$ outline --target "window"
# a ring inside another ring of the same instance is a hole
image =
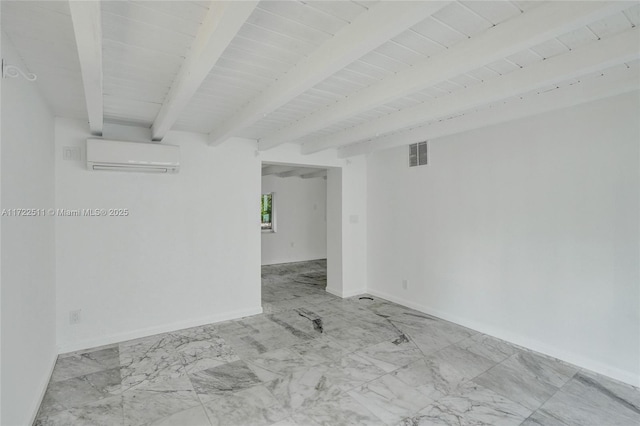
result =
[[[409,166],[413,167],[427,164],[427,142],[425,141],[423,142],[417,143],[409,145]]]
[[[274,206],[274,197],[275,193],[271,193],[267,194],[262,194],[261,199],[261,230],[266,231],[275,232],[275,219],[274,215],[275,211]]]

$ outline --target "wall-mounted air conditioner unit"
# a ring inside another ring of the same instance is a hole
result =
[[[136,172],[165,173],[178,173],[180,166],[180,154],[178,146],[150,143],[120,141],[103,139],[87,139],[87,169],[92,170],[121,171]]]

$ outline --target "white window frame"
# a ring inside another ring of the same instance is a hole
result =
[[[276,211],[276,194],[275,192],[271,192],[269,193],[265,193],[261,194],[262,196],[267,195],[271,195],[271,227],[265,229],[261,228],[261,232],[264,233],[275,233],[276,231],[276,220],[277,216]],[[262,225],[262,221],[261,219],[261,223]]]

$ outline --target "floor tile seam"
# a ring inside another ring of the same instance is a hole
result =
[[[523,422],[541,407],[534,409],[529,408],[525,406],[518,402],[514,401],[508,397],[497,392],[472,380],[463,380],[463,382],[457,385],[449,392],[445,393],[439,390],[440,395],[436,398],[434,398],[432,402],[418,411],[418,412],[429,406],[437,403],[443,399],[448,397],[455,396],[456,392],[460,390],[462,386],[473,383],[473,385],[482,389],[490,392],[497,395],[510,403],[518,406],[523,409],[531,412],[523,421]]]
[[[380,379],[385,376],[389,376],[396,377],[392,375],[397,371],[402,369],[409,365],[419,361],[421,360],[415,360],[403,366],[401,366],[391,371],[387,372],[386,371],[382,374],[379,376],[367,381],[355,386],[340,393],[341,394],[354,391],[355,390],[359,388],[361,388],[375,381]]]
[[[513,354],[508,356],[501,361],[495,364],[495,365],[488,369],[484,372],[481,374],[485,374],[494,369],[502,365],[508,360],[518,355],[518,351]],[[477,376],[473,379],[475,379],[480,376]],[[474,383],[479,384],[474,381]]]
[[[56,396],[50,396],[54,401],[64,408],[63,410],[59,410],[55,412],[57,414],[64,411],[68,411],[69,412],[74,409],[79,409],[91,404],[96,403],[113,396],[121,395],[121,393],[114,395],[110,394],[94,400],[78,405],[71,406],[55,397]],[[95,387],[92,383],[83,376],[79,376],[68,380],[77,379],[81,379],[87,383],[91,388],[95,390],[101,394],[104,394],[100,390]]]
[[[523,405],[514,401],[474,381],[474,379],[485,373],[496,366],[497,364],[472,378],[464,378],[462,382],[457,385],[453,387],[452,391],[445,393],[439,389],[438,391],[441,395],[433,400],[428,404],[424,407],[417,411],[420,411],[430,405],[447,396],[451,395],[462,386],[469,383],[473,383],[474,385],[490,391],[497,394],[511,402],[518,405],[522,406]],[[400,370],[408,365],[422,361],[425,361],[428,356],[424,356],[423,359],[420,359],[413,361],[406,365],[398,368],[388,373],[391,374],[399,370]],[[433,353],[432,355],[451,346],[454,345],[450,345],[442,349]],[[528,408],[523,406],[526,410]]]
[[[406,365],[390,372],[384,374],[361,385],[355,387],[344,392],[343,393],[351,392],[356,391],[357,388],[361,388],[372,382],[381,378],[388,375],[392,377],[392,373],[406,367]],[[412,417],[418,413],[422,410],[435,402],[435,400],[428,396],[424,394],[416,388],[412,387],[412,389],[431,400],[431,401],[424,406],[414,412],[409,416],[404,416],[400,421],[405,418]],[[372,413],[375,417],[379,419],[383,423],[388,424],[382,419],[374,413]],[[396,421],[393,425],[398,424]],[[412,363],[406,364],[408,365]]]
[[[520,352],[529,353],[537,356],[541,356],[545,359],[551,359],[551,360],[576,367],[577,371],[570,376],[560,373],[556,373],[560,376],[567,377],[567,378],[561,386],[557,386],[553,384],[546,380],[538,380],[541,382],[556,389],[537,409],[536,407],[536,411],[550,399],[554,396],[572,380],[582,369],[573,365],[557,359],[537,352],[526,348]],[[534,375],[536,379],[539,379],[538,375]],[[516,352],[513,356],[519,355]]]
[[[423,406],[417,410],[411,413],[411,415],[402,418],[413,418],[418,416],[421,411],[432,405],[436,402],[436,399],[432,399],[429,403]],[[430,399],[431,399],[428,395],[427,397]]]
[[[583,371],[583,369],[578,369],[564,384],[556,389],[551,396],[544,401],[535,411],[537,411],[541,408],[551,399],[559,393],[563,392],[564,394],[563,390],[575,377],[579,372]]]
[[[126,418],[125,417],[124,402],[124,398],[121,393],[120,398],[121,398],[122,412],[122,425],[125,426],[125,422]]]
[[[520,426],[521,426],[527,422],[530,418],[531,420],[534,415],[534,414],[538,413],[538,411],[542,408],[540,407],[537,409],[532,411],[520,424]]]
[[[561,390],[557,387],[551,384],[548,385],[556,388],[552,395],[546,399],[534,409],[529,408],[518,402],[512,400],[507,396],[497,392],[492,389],[485,386],[475,381],[480,375],[478,375],[471,380],[474,384],[490,391],[497,394],[506,399],[514,403],[523,407],[528,410],[532,410],[530,416],[537,411],[550,399]],[[498,363],[481,374],[485,374],[491,370],[501,365],[509,359],[518,355],[518,352],[516,352],[499,363]]]
[[[264,382],[260,383],[278,403],[289,417],[292,417],[295,411],[292,406],[289,410],[284,404],[282,400],[273,392],[271,388],[271,387],[267,385],[274,382],[279,379],[275,379],[268,382]]]
[[[355,389],[363,386],[388,374],[388,373],[384,372],[384,373],[370,380],[361,383],[352,387],[347,388],[339,392],[338,395],[342,395]],[[329,360],[324,362],[305,366],[310,368],[313,367],[326,367],[332,370],[331,366],[340,361],[335,361]],[[355,354],[358,355],[357,350],[345,354],[339,359],[343,359],[349,355]],[[372,366],[376,366],[368,361]]]
[[[204,412],[208,422],[209,422],[209,425],[206,426],[211,426],[214,424],[213,423],[209,415],[208,411],[198,393],[196,391],[196,396],[200,405],[200,406]],[[189,376],[189,380],[191,383],[193,388],[193,382],[192,384],[191,379]],[[194,391],[195,393],[195,389],[194,387]]]
[[[386,421],[373,412],[367,407],[365,406],[356,399],[350,396],[353,401],[354,402],[364,409],[369,413],[375,418],[379,420],[383,425],[390,426],[396,425],[399,422],[390,423]]]
[[[535,414],[541,410],[542,410],[545,404],[555,396],[559,393],[561,392],[562,388],[564,388],[573,378],[577,373],[577,371],[563,386],[559,388],[541,404],[535,409],[532,412],[522,423],[523,423],[530,418]],[[559,421],[561,420],[555,418],[552,414],[548,414],[551,416],[555,419]]]
[[[367,412],[374,418],[379,420],[382,424],[390,426],[388,423],[383,420],[368,408],[350,395],[348,395],[355,404],[356,404]],[[340,396],[347,394],[355,389],[356,388],[352,388],[352,389],[344,391],[338,394]]]
[[[465,381],[471,381],[476,378],[485,373],[499,364],[499,363],[495,362],[492,360],[487,358],[482,355],[476,353],[463,348],[459,349],[469,352],[475,356],[478,356],[491,363],[493,363],[493,365],[487,368],[481,372],[470,378]],[[447,349],[455,346],[466,339],[460,341],[438,350],[434,352],[428,356],[433,356],[437,354],[446,350]]]
[[[522,406],[522,404],[518,403],[503,395],[477,382],[476,379],[482,375],[486,374],[492,370],[504,364],[509,359],[518,355],[518,352],[517,352],[509,356],[504,359],[477,376],[470,380],[469,381],[473,382],[475,385],[480,386],[485,389],[487,389],[509,400],[510,401]],[[541,407],[541,405],[532,411],[534,412]],[[528,409],[530,408],[524,407]]]

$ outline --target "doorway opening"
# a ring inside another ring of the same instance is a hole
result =
[[[333,240],[328,234],[328,214],[335,214],[328,201],[327,178],[329,171],[326,167],[295,164],[272,163],[264,162],[262,166],[261,219],[261,248],[262,302],[263,312],[268,313],[295,308],[301,305],[334,297],[326,292],[328,280],[327,268],[333,257],[328,251],[328,241]]]

